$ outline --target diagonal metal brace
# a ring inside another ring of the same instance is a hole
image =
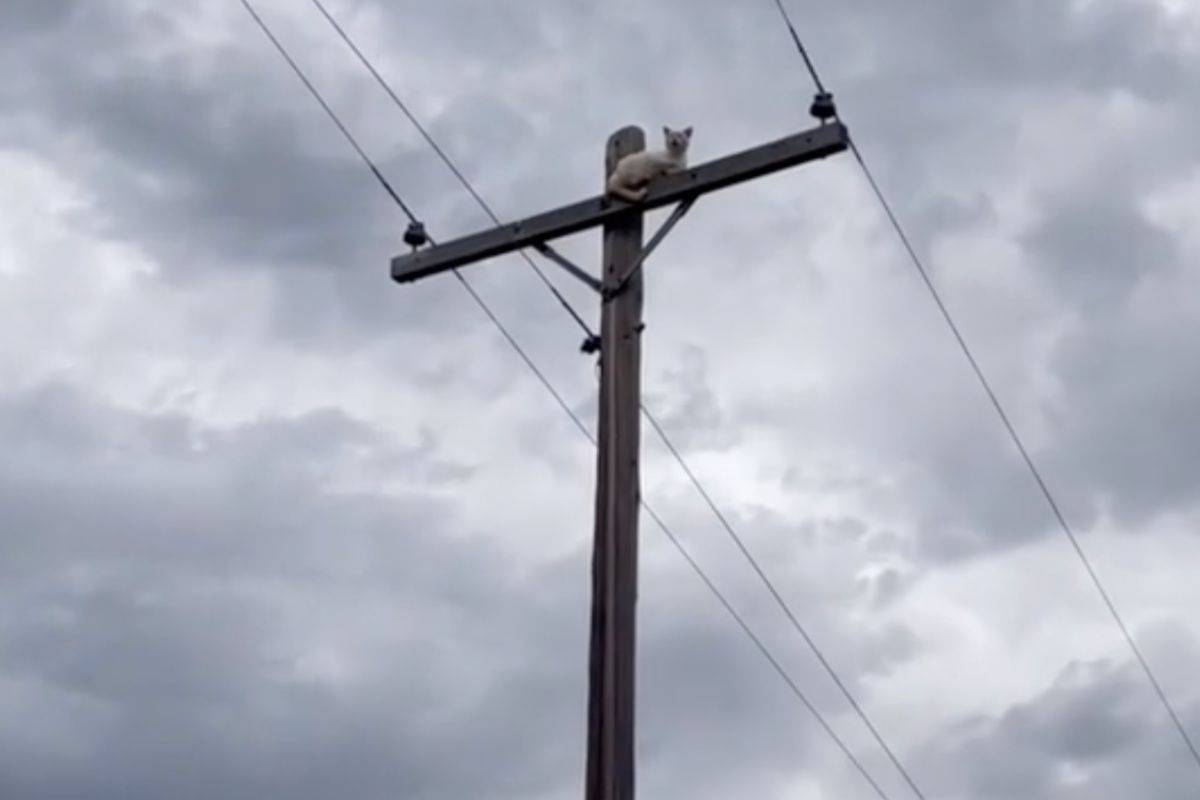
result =
[[[538,242],[532,246],[544,257],[560,266],[570,274],[584,283],[597,292],[601,293],[601,282],[576,265],[552,247],[544,242]]]
[[[695,202],[698,196],[691,196],[680,202],[651,238],[638,256],[617,279],[614,285],[604,288],[603,295],[610,298],[621,292],[632,277],[680,219],[687,213]]]

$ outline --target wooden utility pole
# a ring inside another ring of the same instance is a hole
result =
[[[423,228],[415,222],[404,238],[415,249],[392,260],[392,278],[403,284],[525,247],[532,247],[599,293],[602,299],[600,341],[584,341],[584,352],[599,351],[601,367],[589,673],[586,800],[634,800],[635,735],[634,714],[639,488],[640,403],[640,366],[643,296],[642,264],[701,194],[847,150],[849,134],[840,122],[824,123],[833,113],[831,104],[819,127],[657,179],[642,202],[634,205],[602,195],[436,246],[418,249],[425,240]],[[596,226],[603,226],[603,268],[599,281],[551,248],[548,241]],[[644,148],[644,132],[629,126],[610,136],[605,156],[606,178],[621,157]],[[644,211],[676,203],[676,208],[644,247],[642,243]]]
[[[640,417],[640,341],[642,328],[643,280],[639,269],[621,286],[622,277],[634,265],[642,249],[643,215],[637,212],[604,224],[600,370],[599,439],[593,560],[592,625],[590,651],[586,800],[632,800],[634,793],[634,712],[636,619]],[[622,156],[644,149],[644,132],[631,126],[610,136],[606,152],[606,180]]]

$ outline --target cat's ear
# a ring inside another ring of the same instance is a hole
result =
[[[663,128],[663,135],[668,138],[670,137],[671,131],[669,127],[665,126]]]
[[[690,139],[693,133],[693,129],[690,125],[683,130],[685,136]]]

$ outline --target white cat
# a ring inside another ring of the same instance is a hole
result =
[[[687,151],[692,133],[692,126],[679,131],[674,131],[667,127],[663,128],[665,143],[665,150],[648,150],[630,154],[620,159],[607,183],[608,194],[636,203],[643,200],[647,193],[647,184],[657,177],[687,169]]]

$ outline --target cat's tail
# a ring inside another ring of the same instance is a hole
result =
[[[607,190],[609,195],[634,203],[641,202],[645,197],[647,193],[647,189],[643,188],[638,190],[631,189],[624,185],[619,179],[618,173],[614,172],[609,178],[607,182]]]

